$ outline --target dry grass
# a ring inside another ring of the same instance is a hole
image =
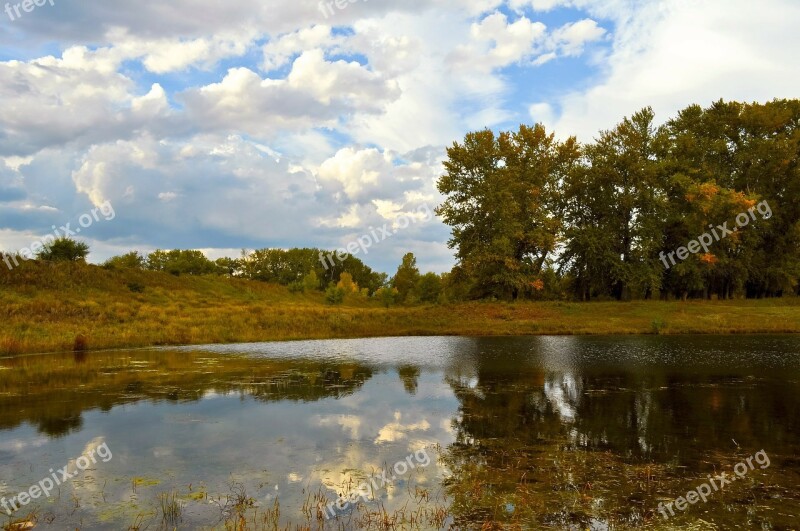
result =
[[[340,306],[328,306],[322,293],[293,294],[282,286],[218,277],[178,277],[156,272],[108,271],[98,267],[77,264],[61,265],[27,263],[12,271],[0,270],[0,354],[11,355],[25,353],[168,345],[225,343],[282,340],[422,335],[552,335],[575,334],[685,334],[800,333],[800,298],[753,301],[726,301],[601,303],[527,302],[510,304],[481,302],[392,308],[387,310],[377,302],[353,299]]]

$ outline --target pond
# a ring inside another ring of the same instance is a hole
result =
[[[0,521],[10,529],[325,529],[679,529],[797,529],[800,507],[800,338],[789,336],[398,338],[277,343],[25,356],[0,360]]]

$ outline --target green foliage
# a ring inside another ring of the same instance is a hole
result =
[[[320,289],[320,282],[315,272],[312,271],[306,275],[303,279],[303,286],[306,291],[312,291]]]
[[[133,251],[122,255],[113,257],[109,259],[103,264],[105,268],[116,269],[129,269],[144,270],[147,264],[147,259],[137,251]]]
[[[126,284],[130,291],[134,293],[143,293],[145,289],[144,285],[141,284],[137,282],[130,282]]]
[[[413,302],[408,299],[413,296],[413,294],[420,277],[420,272],[416,265],[416,259],[412,252],[403,256],[402,262],[392,280],[392,285],[397,291],[397,299],[401,302]]]
[[[386,282],[386,275],[374,271],[358,259],[350,255],[343,260],[331,258],[332,262],[327,258],[330,253],[317,249],[260,249],[244,255],[240,268],[241,276],[249,279],[275,283],[287,286],[293,282],[304,280],[312,271],[317,279],[317,290],[321,284],[338,283],[343,273],[348,273],[356,284],[367,289],[372,293]]]
[[[562,198],[566,241],[564,252],[560,258],[562,265],[569,267],[576,278],[583,298],[599,295],[607,295],[619,299],[630,299],[633,293],[640,294],[660,290],[663,267],[658,263],[657,254],[661,250],[663,235],[662,222],[667,206],[663,185],[663,179],[655,153],[664,138],[656,133],[653,125],[654,115],[652,109],[647,108],[626,119],[613,130],[603,132],[595,144],[584,147],[585,165],[575,165],[565,180],[565,190]]]
[[[77,241],[65,237],[56,239],[48,244],[37,253],[36,257],[40,260],[51,262],[71,262],[84,261],[89,253],[89,247],[86,243]]]
[[[388,308],[396,303],[398,298],[398,292],[396,288],[388,287],[382,287],[375,292],[374,297],[381,302],[381,304]]]
[[[179,250],[165,251],[157,250],[150,254],[147,259],[148,269],[155,271],[160,271],[169,273],[176,276],[185,275],[203,275],[214,274],[218,272],[217,265],[206,257],[201,251],[193,250]]]
[[[327,289],[325,293],[325,299],[328,304],[335,305],[343,303],[346,293],[344,289],[333,284],[331,284]]]
[[[429,272],[420,277],[416,285],[416,295],[421,302],[430,303],[434,303],[438,301],[443,290],[443,286],[441,277],[435,273]]]
[[[580,150],[574,138],[559,143],[541,124],[531,127],[522,125],[516,133],[504,132],[497,136],[489,130],[467,134],[462,145],[457,143],[447,150],[448,159],[444,163],[446,172],[438,182],[438,190],[446,196],[446,200],[436,211],[452,229],[451,248],[457,249],[458,265],[469,278],[474,279],[472,296],[477,297],[497,297],[514,300],[523,292],[531,277],[538,276],[548,255],[554,251],[563,224],[558,212],[559,185],[580,159]]]
[[[231,277],[237,276],[241,269],[242,260],[227,257],[223,257],[218,259],[214,262],[217,267],[217,273],[224,275]]]
[[[693,104],[661,127],[656,127],[653,110],[646,108],[599,135],[595,142],[581,146],[572,139],[559,143],[539,125],[497,135],[488,130],[471,133],[448,149],[444,173],[437,186],[447,199],[436,212],[452,227],[451,247],[457,250],[458,263],[444,285],[444,297],[515,298],[522,296],[538,299],[560,298],[564,290],[579,299],[688,298],[772,297],[800,291],[800,100],[776,100],[762,105],[720,101],[705,109]],[[734,218],[757,207],[768,204],[773,216],[754,216],[748,226],[667,268],[664,257],[726,222],[734,228]]]

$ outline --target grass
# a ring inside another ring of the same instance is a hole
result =
[[[0,268],[0,354],[7,355],[41,352],[72,351],[167,345],[202,344],[311,339],[425,335],[453,335],[690,334],[800,333],[800,298],[757,300],[667,302],[655,301],[578,303],[564,302],[471,302],[454,304],[383,308],[379,302],[354,298],[337,307],[325,304],[323,292],[292,294],[286,287],[245,280],[220,277],[177,277],[158,272],[112,271],[86,264],[49,264],[29,262],[11,271]]]

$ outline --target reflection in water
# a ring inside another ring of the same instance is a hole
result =
[[[405,389],[410,395],[415,395],[418,387],[418,382],[421,370],[417,367],[408,365],[398,367],[398,374],[402,381]]]
[[[181,506],[180,527],[222,527],[240,512],[269,529],[273,522],[318,526],[313,507],[334,500],[364,478],[422,448],[439,449],[439,462],[391,483],[376,495],[378,500],[353,512],[344,528],[375,525],[378,510],[399,528],[410,526],[399,519],[415,515],[420,528],[496,526],[594,529],[663,525],[655,506],[685,493],[712,472],[726,470],[744,456],[765,449],[774,464],[669,521],[674,527],[704,521],[727,527],[792,528],[800,513],[800,464],[795,457],[800,449],[800,339],[789,337],[642,337],[608,338],[545,337],[541,338],[410,338],[284,343],[9,358],[0,360],[0,496],[18,493],[56,464],[80,455],[88,441],[105,441],[116,452],[114,460],[74,481],[61,497],[39,502],[39,527],[119,530],[135,523],[157,527],[163,519],[159,494],[173,493]]]
[[[654,509],[662,498],[668,501],[686,492],[698,478],[729,468],[745,455],[764,448],[782,456],[782,472],[762,474],[749,485],[740,484],[709,502],[684,521],[676,518],[670,524],[696,520],[699,512],[704,519],[726,527],[739,524],[770,528],[791,525],[800,515],[797,492],[799,472],[795,456],[800,442],[799,373],[797,341],[756,338],[729,340],[717,338],[712,351],[702,339],[618,339],[610,340],[565,338],[566,349],[558,350],[559,337],[536,340],[477,339],[479,355],[474,361],[475,373],[466,378],[459,367],[446,377],[460,403],[456,424],[456,441],[443,456],[453,473],[447,483],[457,524],[465,526],[475,521],[496,521],[515,524],[577,528],[661,524]],[[690,363],[690,355],[707,355],[702,366]],[[742,355],[749,350],[754,355],[750,368]],[[763,342],[771,342],[773,351],[757,349]]]
[[[14,428],[24,421],[36,425],[43,434],[61,436],[82,428],[82,412],[94,409],[108,411],[119,405],[147,399],[173,402],[198,401],[209,394],[224,395],[236,393],[267,401],[311,401],[329,397],[337,398],[349,395],[372,376],[372,370],[357,363],[313,361],[279,360],[273,362],[255,361],[239,356],[211,356],[206,353],[161,350],[87,354],[30,356],[0,360],[0,429]]]

